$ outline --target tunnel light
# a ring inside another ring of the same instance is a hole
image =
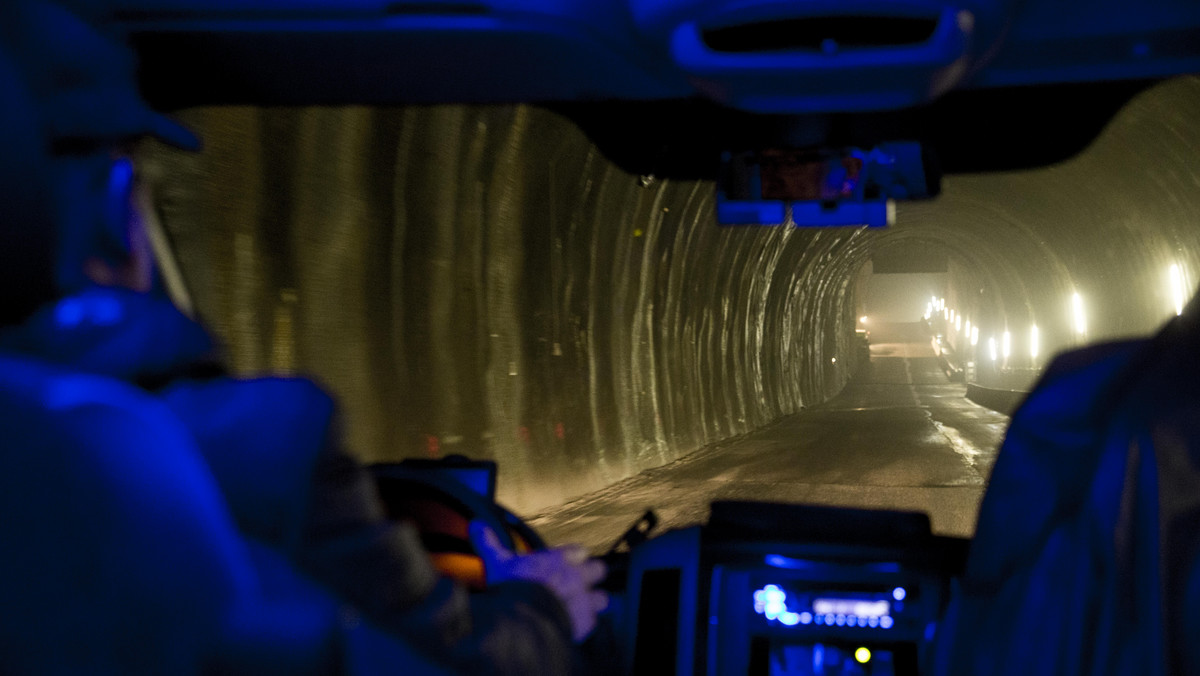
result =
[[[865,324],[869,323],[868,322],[868,316],[864,315],[859,318],[860,323]]]
[[[968,319],[965,324],[965,332],[969,339],[972,332],[972,326],[970,320]]]
[[[998,358],[996,342],[994,337],[990,337],[988,340],[989,353],[991,361],[995,362]]]
[[[1182,271],[1178,264],[1172,264],[1169,271],[1172,294],[1176,316],[1181,315],[1184,304],[1185,296],[1185,288]]]
[[[1030,354],[1031,358],[1036,360],[1039,355],[1040,346],[1039,341],[1039,330],[1036,324],[1031,326],[1030,333]]]
[[[943,307],[942,309],[943,319],[948,321],[949,319],[950,314],[949,310]]]
[[[955,325],[956,331],[962,332],[962,319],[961,314],[955,318]]]
[[[1076,334],[1082,336],[1086,334],[1086,320],[1084,312],[1083,302],[1080,294],[1076,292],[1072,297],[1072,315]]]
[[[1002,333],[1002,356],[1007,360],[1011,354],[1011,333],[1007,330]]]
[[[971,329],[970,343],[973,347],[978,344],[979,336],[979,329],[977,325]]]

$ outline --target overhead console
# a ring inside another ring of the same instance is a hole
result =
[[[700,3],[681,0],[630,3],[635,23],[649,39],[665,45],[671,61],[704,95],[724,105],[756,113],[808,113],[853,112],[897,109],[926,103],[959,85],[981,64],[989,48],[999,38],[999,26],[1015,4],[1007,0],[961,0],[952,4],[936,0],[811,0],[796,2],[769,0]]]
[[[925,660],[947,600],[951,578],[962,572],[968,541],[931,535],[926,514],[745,502],[717,502],[707,525],[672,531],[647,542],[632,551],[629,570],[626,644],[630,673],[691,675],[748,674],[756,676],[867,674],[917,674]]]
[[[703,100],[745,112],[795,115],[891,111],[928,104],[952,90],[1103,80],[1155,79],[1200,70],[1200,3],[1182,0],[955,0],[463,0],[116,0],[96,5],[97,18],[131,34],[143,54],[143,81],[148,94],[166,106],[222,103],[321,104]]]

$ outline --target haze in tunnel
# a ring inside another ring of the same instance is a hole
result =
[[[945,275],[936,273],[873,274],[869,263],[864,270],[864,279],[859,288],[859,316],[869,318],[860,328],[871,329],[877,322],[890,323],[918,322],[923,318],[931,298],[945,296]]]
[[[916,511],[929,514],[935,533],[968,537],[973,533],[976,514],[1008,417],[966,401],[964,385],[951,383],[941,369],[930,344],[929,328],[923,323],[894,323],[876,322],[869,359],[856,365],[856,374],[842,392],[833,399],[738,438],[705,449],[662,468],[648,471],[535,518],[532,523],[552,542],[579,541],[601,552],[649,507],[661,516],[663,529],[704,523],[711,500],[755,500]]]
[[[813,411],[843,390],[850,378],[859,305],[859,274],[881,251],[932,248],[945,253],[944,300],[980,334],[977,350],[1009,337],[1010,357],[995,369],[1036,369],[1060,350],[1089,342],[1149,333],[1175,314],[1172,265],[1188,289],[1200,276],[1200,78],[1186,77],[1156,85],[1132,101],[1084,154],[1060,165],[1027,172],[947,177],[939,199],[899,205],[896,225],[888,229],[718,228],[712,184],[630,176],[608,160],[569,118],[532,106],[420,106],[397,108],[204,108],[181,115],[206,138],[206,150],[194,157],[151,146],[145,153],[160,213],[197,312],[225,341],[234,371],[310,373],[339,397],[349,449],[367,462],[458,453],[500,461],[499,497],[522,514],[538,513],[723,442]],[[796,445],[809,444],[822,428],[805,423],[794,429]],[[1038,357],[1028,349],[1033,326],[1039,330]],[[1087,327],[1078,329],[1075,296]]]

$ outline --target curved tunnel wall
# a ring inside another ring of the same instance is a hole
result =
[[[846,383],[855,317],[854,278],[876,249],[907,238],[945,249],[951,259],[950,294],[990,332],[1036,320],[1046,334],[1044,354],[1074,342],[1065,312],[1073,289],[1089,299],[1089,340],[1147,332],[1166,318],[1160,283],[1171,261],[1200,279],[1200,122],[1200,80],[1186,79],[1164,84],[1133,102],[1092,150],[1063,166],[1015,175],[949,177],[939,201],[901,206],[898,225],[887,231],[715,227],[711,185],[629,177],[607,161],[569,121],[539,108],[453,106],[392,109],[199,109],[184,115],[207,139],[206,152],[190,157],[155,147],[146,153],[157,172],[157,202],[199,312],[226,341],[239,372],[296,371],[313,374],[340,397],[352,450],[368,461],[457,453],[500,460],[501,499],[523,513],[533,512],[828,399]]]
[[[935,202],[902,205],[897,216],[904,224],[883,236],[881,246],[893,238],[915,237],[946,249],[962,274],[950,276],[954,295],[960,299],[959,312],[981,324],[981,341],[1009,330],[1014,340],[1012,367],[1041,366],[1056,352],[1079,344],[1146,335],[1175,314],[1170,268],[1177,264],[1182,272],[1184,297],[1190,297],[1200,277],[1200,113],[1200,79],[1184,78],[1160,84],[1134,99],[1110,124],[1096,143],[1079,156],[1061,165],[1020,173],[948,177],[942,197]],[[1086,332],[1075,331],[1071,297],[1077,292],[1082,300]],[[1030,326],[1039,326],[1040,356],[1029,358]]]
[[[162,159],[157,201],[200,314],[225,338],[238,371],[286,370],[313,374],[341,397],[352,449],[369,461],[454,453],[500,460],[501,498],[528,513],[678,457],[706,444],[746,432],[839,392],[846,379],[852,316],[851,273],[870,240],[861,230],[801,231],[790,228],[721,229],[714,225],[712,185],[642,180],[619,171],[566,119],[535,107],[445,107],[380,110],[196,110],[186,116],[207,138],[207,150],[197,157],[153,151]]]

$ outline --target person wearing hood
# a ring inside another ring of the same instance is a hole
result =
[[[130,53],[54,3],[19,1],[0,33],[23,64],[49,138],[48,184],[53,189],[53,217],[29,260],[54,261],[42,270],[25,270],[26,292],[6,301],[0,351],[55,367],[116,382],[149,399],[185,431],[212,475],[239,531],[245,535],[267,592],[286,598],[314,583],[348,605],[352,625],[360,614],[370,624],[421,649],[444,666],[471,673],[569,673],[573,667],[572,641],[587,636],[606,597],[591,588],[603,575],[603,567],[574,547],[513,557],[484,532],[477,541],[488,567],[489,591],[473,595],[437,574],[411,526],[387,521],[366,469],[340,448],[334,401],[315,384],[302,378],[234,378],[225,374],[216,344],[204,328],[178,311],[158,288],[151,250],[135,204],[136,168],[126,150],[132,141],[148,134],[184,148],[199,146],[193,134],[142,105],[133,80]]]

